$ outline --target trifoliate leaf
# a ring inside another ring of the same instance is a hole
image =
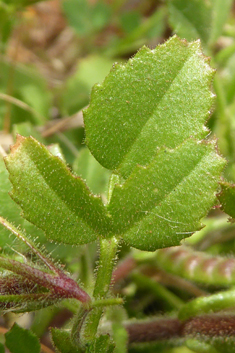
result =
[[[90,105],[84,113],[84,118],[86,130],[86,143],[95,157],[104,167],[114,170],[123,176],[128,177],[136,164],[147,165],[155,156],[159,147],[165,146],[170,148],[174,148],[190,137],[201,139],[207,135],[207,130],[204,125],[206,120],[209,116],[213,99],[213,95],[209,89],[213,73],[201,51],[199,42],[188,43],[180,40],[176,37],[172,38],[152,51],[144,46],[126,65],[115,65],[101,85],[95,85],[92,91]]]
[[[11,154],[6,159],[7,168],[10,174],[10,179],[13,185],[13,189],[11,195],[15,202],[17,202],[23,210],[23,216],[28,220],[44,231],[47,238],[55,241],[72,244],[82,244],[90,242],[96,239],[98,234],[108,234],[107,223],[108,217],[104,206],[100,198],[93,196],[83,181],[79,178],[73,176],[60,158],[54,156],[42,145],[33,138],[25,138],[19,135],[17,141],[11,150]]]

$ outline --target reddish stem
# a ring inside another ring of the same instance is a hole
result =
[[[217,315],[204,315],[189,319],[183,322],[175,318],[167,318],[155,320],[147,322],[127,324],[125,327],[129,336],[129,344],[134,343],[159,341],[179,338],[196,337],[200,338],[200,335],[208,338],[235,336],[235,315]]]

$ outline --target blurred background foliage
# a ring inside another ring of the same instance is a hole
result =
[[[84,130],[81,110],[89,104],[90,94],[93,85],[102,81],[111,68],[114,62],[126,62],[143,44],[153,49],[174,34],[190,41],[200,39],[205,55],[211,57],[211,65],[217,70],[213,89],[217,97],[215,101],[211,118],[208,122],[209,127],[218,138],[219,152],[229,160],[224,176],[235,184],[235,1],[231,0],[62,0],[39,1],[34,0],[0,0],[0,146],[2,155],[9,152],[9,145],[13,143],[17,133],[27,136],[32,135],[46,145],[52,145],[52,153],[64,158],[74,172],[84,178],[92,192],[99,193],[105,198],[110,172],[100,166],[84,145]],[[46,248],[66,264],[68,269],[73,272],[89,287],[93,274],[96,258],[96,246],[92,244],[78,249],[74,247],[54,245],[47,243]],[[228,229],[227,219],[221,218],[219,228],[215,220],[208,222],[208,226],[187,242],[198,250],[209,250],[213,254],[235,252],[234,228]],[[142,318],[149,314],[170,310],[167,300],[160,302],[152,293],[148,293],[133,280],[125,283],[120,292],[126,296],[126,307],[129,317]],[[0,214],[25,228],[28,233],[43,239],[43,235],[34,226],[20,218],[20,210],[9,197],[8,192],[11,188],[4,165],[1,159],[0,168],[1,181],[0,190],[0,198],[5,201],[0,206]],[[59,311],[57,307],[54,311],[45,310],[36,314],[32,322],[32,329],[39,336],[43,335],[48,324]],[[192,294],[173,284],[173,291],[184,300],[191,298]],[[167,285],[167,275],[158,272],[156,276],[163,285]],[[63,324],[71,315],[71,311],[63,311]],[[174,352],[188,353],[193,351],[181,347],[179,351],[174,347]],[[120,258],[129,252],[128,247],[122,247]],[[0,247],[5,247],[6,237],[1,236]],[[165,350],[166,345],[158,350]]]

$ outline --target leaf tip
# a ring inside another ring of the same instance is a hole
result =
[[[15,144],[10,146],[10,149],[11,153],[15,153],[18,149],[19,147],[26,138],[26,137],[23,136],[19,134],[16,135],[16,140]]]

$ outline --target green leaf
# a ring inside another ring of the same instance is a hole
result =
[[[139,12],[135,10],[131,10],[133,11],[123,12],[123,13],[120,18],[120,22],[121,26],[124,31],[125,32],[129,34],[141,25],[141,16]]]
[[[88,35],[91,30],[91,23],[89,20],[89,9],[88,2],[85,0],[65,0],[67,1],[63,1],[63,9],[67,18],[69,25],[75,30],[77,34],[82,35]]]
[[[108,73],[113,63],[109,58],[103,56],[95,55],[91,55],[80,60],[76,71],[66,82],[62,94],[62,100],[63,108],[67,114],[75,114],[79,110],[85,107],[89,102],[89,98],[91,89],[94,84],[103,80]]]
[[[212,18],[210,38],[210,43],[215,43],[215,42],[219,37],[222,33],[223,29],[231,10],[231,8],[233,4],[233,0],[211,0],[212,6]]]
[[[173,37],[164,44],[159,46],[154,51],[144,47],[125,65],[115,65],[101,85],[95,85],[92,91],[90,106],[84,113],[84,117],[86,132],[86,143],[97,160],[105,167],[116,171],[126,178],[137,164],[146,165],[154,158],[159,148],[163,146],[174,148],[190,137],[201,139],[206,136],[207,130],[204,126],[205,121],[209,117],[213,96],[209,89],[213,73],[206,60],[202,55],[199,42],[187,43],[178,39],[177,37]]]
[[[0,156],[0,201],[1,199],[0,208],[0,215],[5,218],[12,223],[18,225],[22,226],[28,233],[36,237],[40,235],[41,231],[30,223],[21,217],[20,214],[21,209],[12,199],[9,194],[11,188],[11,184],[9,180],[9,174],[7,170],[4,161]],[[8,237],[11,233],[4,227],[0,224],[0,247],[5,249],[3,251],[10,251],[9,245],[15,242],[15,237]],[[21,244],[17,245],[21,247],[25,247]]]
[[[28,104],[32,109],[37,110],[36,114],[25,110],[24,108],[13,105],[12,108],[11,118],[12,124],[16,124],[27,121],[31,121],[35,125],[39,125],[44,124],[49,114],[49,110],[51,106],[51,100],[52,96],[47,86],[46,80],[43,76],[38,74],[36,70],[16,63],[14,67],[14,83],[11,95],[20,100]],[[1,61],[0,64],[1,75],[0,80],[0,85],[1,91],[5,92],[7,90],[6,86],[7,87],[11,73],[12,68],[10,63],[6,61]],[[1,97],[0,105],[0,109],[5,109],[6,103]],[[2,117],[0,120],[0,125],[4,124]],[[31,91],[32,87],[36,87],[32,93]]]
[[[33,123],[27,122],[29,121],[17,124],[16,123],[13,127],[13,135],[15,139],[16,137],[16,135],[19,134],[25,137],[27,137],[31,136],[38,140],[40,142],[45,144],[46,142],[45,140],[32,124]]]
[[[168,0],[169,21],[174,31],[182,38],[184,38],[190,41],[200,38],[204,44],[214,44],[215,42],[222,33],[222,31],[232,6],[232,0],[192,0],[188,1],[182,0]]]
[[[5,335],[6,343],[5,343],[7,348],[9,349],[11,353],[40,353],[40,346],[38,338],[30,331],[22,328],[15,323],[11,329],[11,330],[6,333]]]
[[[108,6],[105,2],[101,1],[96,2],[95,5],[91,6],[88,1],[84,0],[67,0],[63,2],[63,7],[64,11],[69,23],[77,33],[81,36],[87,36],[92,33],[103,28],[107,23],[110,17],[110,10]]]
[[[190,41],[200,38],[204,43],[208,42],[210,35],[211,24],[212,16],[212,8],[211,1],[197,0],[192,0],[185,2],[185,0],[168,0],[169,20],[170,23],[175,32],[182,38],[184,38]]]
[[[5,353],[5,349],[3,344],[1,342],[0,344],[0,353]]]
[[[52,328],[51,330],[51,334],[52,340],[57,352],[62,353],[80,353],[83,351],[74,346],[71,341],[71,336],[69,332],[67,331],[61,330],[56,328]]]
[[[20,209],[18,205],[13,201],[9,195],[9,192],[11,188],[11,185],[9,179],[9,175],[3,160],[1,156],[0,158],[0,201],[1,199],[0,208],[0,215],[5,218],[6,218],[11,222],[15,222],[17,225],[22,223],[23,220],[20,216]],[[9,239],[9,231],[4,228],[5,227],[0,226],[0,247],[4,247],[3,248],[7,246],[7,244],[11,244],[14,239]]]
[[[174,150],[162,149],[151,163],[145,167],[137,166],[127,181],[121,186],[117,185],[114,189],[108,209],[114,220],[115,234],[122,234],[124,240],[130,245],[139,249],[152,251],[158,248],[171,246],[179,244],[180,240],[188,236],[203,226],[200,223],[201,218],[205,216],[210,208],[215,204],[216,199],[215,194],[217,190],[220,174],[224,166],[225,162],[222,158],[218,156],[213,143],[200,143],[190,139]]]
[[[108,189],[108,184],[110,175],[110,171],[102,167],[97,161],[91,154],[88,148],[83,148],[80,152],[78,156],[75,160],[73,165],[73,169],[76,174],[85,180],[87,185],[94,194],[106,194]]]
[[[161,7],[157,7],[155,11],[151,15],[147,17],[134,29],[123,38],[117,38],[110,43],[109,47],[105,50],[106,55],[113,57],[125,56],[132,53],[137,51],[140,47],[151,40],[151,39],[163,36],[165,30],[166,20],[166,10],[165,5]],[[123,22],[121,17],[120,19],[122,23]],[[129,22],[129,27],[131,25]]]
[[[234,222],[235,218],[235,184],[231,184],[227,182],[222,182],[221,185],[222,190],[218,197],[219,200],[222,205],[222,210],[230,216],[233,220]]]
[[[113,353],[114,349],[114,345],[111,341],[110,337],[107,335],[102,335],[97,338],[96,338],[94,342],[87,347],[86,352],[87,353],[102,353],[106,352],[109,353]]]
[[[25,138],[18,135],[17,142],[12,148],[11,154],[6,158],[6,162],[13,188],[11,195],[15,202],[17,202],[23,210],[23,216],[28,220],[44,231],[47,238],[56,241],[71,244],[82,244],[90,242],[96,239],[98,234],[107,234],[108,230],[107,225],[108,217],[104,206],[100,198],[92,195],[89,190],[81,179],[73,176],[60,158],[54,156],[42,145],[33,138]]]

